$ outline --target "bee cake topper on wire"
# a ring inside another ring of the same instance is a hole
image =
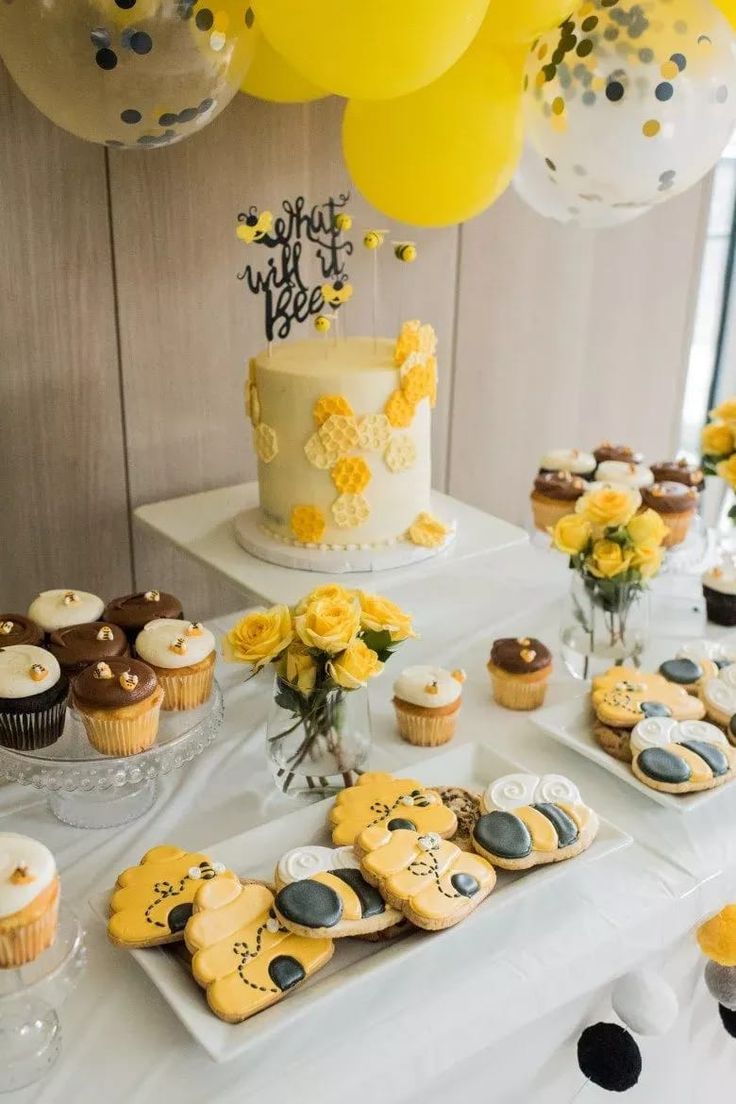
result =
[[[265,331],[269,349],[274,338],[286,339],[295,323],[304,322],[312,316],[335,317],[338,309],[352,297],[353,289],[348,277],[346,262],[353,252],[353,243],[344,235],[352,227],[352,218],[345,210],[350,198],[349,194],[341,194],[309,208],[303,196],[282,202],[279,216],[253,206],[237,215],[236,236],[247,248],[260,247],[268,251],[266,263],[258,265],[259,254],[236,275],[252,294],[263,296]]]

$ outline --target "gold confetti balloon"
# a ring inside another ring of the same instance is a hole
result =
[[[253,58],[256,35],[253,12],[247,0],[1,0],[0,5],[0,55],[16,83],[33,104],[53,122],[81,138],[116,148],[150,149],[178,142],[203,128],[230,102],[242,84]]]
[[[533,43],[525,67],[524,94],[527,137],[571,207],[577,208],[580,225],[592,225],[605,211],[645,210],[687,190],[710,170],[726,147],[736,124],[736,60],[734,35],[727,21],[709,0],[589,0],[562,24]]]

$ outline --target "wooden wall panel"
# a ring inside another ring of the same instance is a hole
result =
[[[2,523],[0,570],[0,609],[22,611],[38,589],[71,585],[109,596],[126,591],[131,584],[129,534],[104,149],[78,141],[45,120],[17,90],[0,63],[0,435]]]
[[[600,233],[573,230],[537,217],[509,191],[493,209],[461,230],[455,381],[449,465],[450,493],[517,523],[527,517],[529,488],[540,452],[550,447],[592,447],[608,437],[637,445],[653,459],[668,455],[676,446],[689,349],[709,188],[705,184],[628,226]]]

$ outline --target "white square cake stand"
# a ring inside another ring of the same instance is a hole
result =
[[[230,585],[249,595],[256,594],[265,601],[293,604],[314,587],[334,580],[334,574],[286,567],[264,561],[245,551],[236,541],[234,525],[236,517],[258,505],[258,484],[252,482],[145,505],[134,510],[136,521],[219,575]],[[457,535],[447,549],[432,557],[407,566],[387,568],[379,572],[357,571],[344,576],[347,585],[371,590],[380,584],[382,590],[403,579],[426,579],[438,574],[454,574],[464,562],[476,557],[527,543],[529,538],[524,530],[434,490],[431,503],[432,513],[455,522]]]

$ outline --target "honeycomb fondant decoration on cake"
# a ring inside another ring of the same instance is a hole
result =
[[[313,410],[313,415],[316,426],[319,429],[331,415],[341,415],[353,418],[354,412],[349,402],[345,396],[341,395],[326,395],[319,398],[315,404]]]
[[[642,672],[634,668],[614,667],[592,680],[592,704],[598,718],[603,724],[615,727],[632,727],[646,716],[657,714],[673,717],[678,720],[700,720],[706,712],[703,704],[683,687],[667,680],[662,675]]]
[[[199,985],[205,989],[208,1004],[213,1013],[226,1022],[237,1023],[282,999],[285,994],[322,968],[332,957],[334,946],[330,939],[306,939],[284,930],[273,911],[274,895],[268,887],[255,883],[242,885],[238,882],[219,880],[202,886],[196,895],[194,913],[186,926],[185,941],[192,956],[192,974]]]
[[[570,780],[560,775],[539,776],[519,773],[505,776],[489,786],[482,798],[483,809],[489,810],[477,820],[473,833],[473,847],[493,864],[507,870],[521,870],[569,859],[588,848],[598,834],[599,820],[594,811],[584,804],[577,788]]]
[[[423,361],[414,353],[402,368],[401,388],[408,401],[415,407],[422,399],[427,398],[431,402],[436,396],[436,362],[433,357]]]
[[[272,462],[278,454],[278,442],[275,430],[270,426],[263,422],[259,422],[254,431],[254,440],[256,452],[263,463],[267,464]]]
[[[393,437],[384,454],[384,460],[390,471],[396,473],[412,468],[417,460],[416,447],[411,437],[407,434],[398,434]]]
[[[385,414],[369,414],[363,416],[359,422],[359,447],[364,450],[380,452],[387,446],[391,438],[391,426]]]
[[[464,851],[435,832],[420,832],[403,828],[392,831],[384,822],[362,830],[355,842],[356,851],[361,857],[361,869],[367,881],[376,886],[389,905],[398,910],[413,924],[426,930],[440,930],[455,925],[477,908],[493,889],[496,879],[494,868],[479,855]]]
[[[337,846],[354,844],[356,837],[366,828],[382,824],[390,831],[401,829],[413,830],[420,833],[433,832],[445,838],[451,837],[457,829],[457,818],[454,812],[443,805],[439,794],[413,779],[398,779],[387,773],[370,772],[361,776],[357,784],[338,793],[329,815],[333,843]]]
[[[119,875],[110,903],[110,916],[107,930],[110,941],[124,948],[144,948],[182,940],[185,926],[192,912],[192,904],[196,893],[204,881],[215,879],[237,883],[237,876],[219,863],[211,860],[205,855],[186,851],[175,846],[161,845],[147,851],[137,866],[129,868]]]
[[[632,771],[639,780],[651,788],[670,793],[681,794],[715,788],[732,779],[736,765],[736,753],[730,747],[724,735],[715,725],[700,721],[678,722],[670,718],[652,717],[638,723],[631,734]]]
[[[401,912],[387,905],[378,890],[367,881],[358,868],[339,868],[323,871],[308,878],[296,880],[280,889],[275,898],[274,910],[281,925],[298,935],[308,938],[338,938],[365,935],[383,931],[398,924],[402,918]]]
[[[306,505],[294,507],[291,517],[291,528],[294,535],[299,541],[306,544],[311,543],[319,543],[324,535],[326,524],[324,516],[317,506]]]
[[[341,493],[360,494],[367,488],[371,481],[372,475],[370,468],[362,457],[351,456],[340,458],[332,469],[330,474],[336,489]]]
[[[397,428],[407,428],[412,424],[415,413],[415,406],[409,400],[401,389],[396,389],[390,396],[385,405],[385,414],[392,427]]]
[[[349,454],[358,447],[359,439],[359,432],[357,419],[353,416],[335,414],[331,414],[326,419],[318,431],[325,450],[335,455],[336,459]]]
[[[407,532],[407,538],[416,545],[429,548],[435,548],[441,546],[446,540],[450,533],[450,529],[440,521],[428,512],[422,512],[416,518]]]
[[[336,462],[338,458],[336,454],[327,450],[323,441],[319,433],[315,433],[308,440],[305,446],[304,450],[308,460],[315,467],[320,470],[329,470]]]
[[[419,354],[425,357],[433,356],[436,352],[437,340],[433,327],[429,324],[422,324],[417,320],[409,320],[403,324],[395,347],[394,362],[397,367],[401,367],[412,354]]]
[[[341,528],[354,528],[360,526],[369,518],[371,511],[370,505],[363,495],[346,493],[339,496],[332,505],[332,512],[335,523]]]

